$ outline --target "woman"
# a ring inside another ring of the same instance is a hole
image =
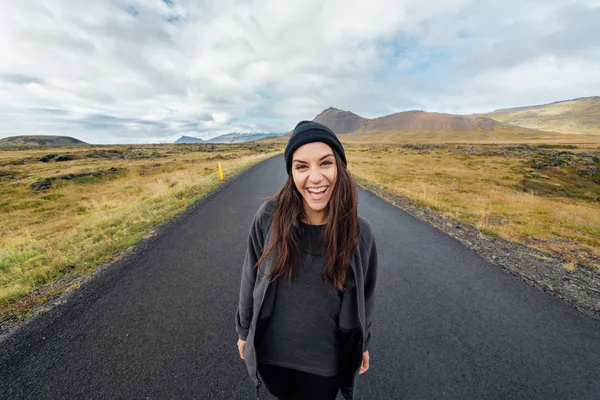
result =
[[[243,266],[238,310],[236,316],[236,329],[239,336],[238,349],[260,396],[261,377],[271,393],[279,399],[335,399],[340,389],[345,399],[355,399],[356,378],[369,368],[369,346],[377,271],[377,250],[370,223],[358,215],[356,188],[347,170],[344,149],[334,133],[324,125],[315,122],[301,121],[294,130],[284,152],[288,179],[279,192],[263,203],[255,215],[250,230],[247,250]]]

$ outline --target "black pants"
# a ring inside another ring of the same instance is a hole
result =
[[[258,371],[269,392],[275,396],[280,400],[335,400],[339,389],[339,382],[338,377],[327,377],[273,365],[265,364],[258,362]]]

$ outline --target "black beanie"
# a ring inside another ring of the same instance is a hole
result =
[[[284,152],[284,156],[286,163],[286,169],[289,175],[291,174],[292,156],[295,150],[305,144],[313,142],[323,142],[327,144],[335,151],[336,151],[342,160],[345,166],[347,165],[344,149],[333,131],[321,123],[303,120],[304,121],[299,122],[292,133]]]

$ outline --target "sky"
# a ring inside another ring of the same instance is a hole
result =
[[[350,111],[368,119],[414,109],[435,112],[465,114],[600,95],[600,0],[573,1],[537,0],[438,0],[432,3],[420,0],[317,1],[174,0],[22,0],[6,3],[0,14],[0,138],[26,134],[71,136],[92,144],[171,143],[183,135],[206,139],[230,132],[290,132],[300,120],[311,120],[328,106]]]

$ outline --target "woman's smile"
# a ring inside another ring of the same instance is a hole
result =
[[[324,199],[325,197],[328,193],[329,186],[322,186],[324,187],[314,188],[307,188],[307,190],[311,199],[316,201]]]

